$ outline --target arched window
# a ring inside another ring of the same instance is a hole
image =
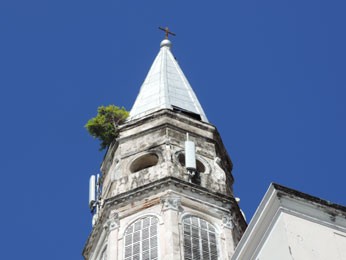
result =
[[[199,259],[207,260],[217,260],[218,258],[216,237],[216,233],[215,229],[211,224],[204,220],[198,217],[194,216],[188,216],[183,219],[184,245],[184,260],[201,260]]]
[[[124,239],[125,243],[125,260],[154,260],[158,259],[158,219],[152,216],[148,216],[140,219],[135,222],[129,226],[126,230]]]

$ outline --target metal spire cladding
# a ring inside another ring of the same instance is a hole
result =
[[[208,122],[207,118],[192,88],[173,55],[170,49],[171,49],[172,44],[168,39],[164,39],[160,45],[160,50],[153,63],[141,87],[140,91],[130,112],[130,116],[129,120],[136,119],[147,115],[162,109],[170,109],[189,114],[205,122]]]

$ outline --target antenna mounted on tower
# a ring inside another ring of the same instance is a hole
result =
[[[89,181],[89,208],[92,210],[94,206],[96,199],[96,179],[95,175],[91,175]]]
[[[195,144],[194,142],[189,140],[189,135],[187,132],[186,136],[185,147],[185,167],[186,167],[188,171],[192,171],[192,172],[196,171],[196,159]]]
[[[91,175],[89,181],[89,207],[93,216],[92,220],[92,224],[93,226],[96,222],[98,217],[98,213],[100,205],[101,199],[101,181],[100,174],[96,174],[98,175]]]

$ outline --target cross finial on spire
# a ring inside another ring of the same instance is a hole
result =
[[[165,39],[168,39],[168,36],[169,34],[173,36],[176,36],[176,34],[170,31],[168,27],[162,28],[164,27],[158,27],[159,29],[165,32]]]

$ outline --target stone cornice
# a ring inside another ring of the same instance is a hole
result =
[[[177,178],[171,177],[166,177],[126,192],[105,200],[101,216],[107,216],[110,214],[107,212],[116,208],[121,207],[129,203],[129,201],[138,200],[148,196],[148,193],[155,191],[155,193],[159,193],[159,191],[182,189],[190,193],[195,193],[201,196],[205,196],[209,199],[213,199],[216,204],[212,204],[205,201],[203,202],[211,207],[216,207],[226,212],[232,212],[232,220],[237,223],[240,229],[245,230],[247,225],[241,214],[239,207],[234,198],[223,194],[212,192],[207,189],[195,184],[187,182]],[[94,241],[100,236],[102,230],[108,219],[100,218],[95,225],[86,243],[83,254],[86,259],[89,254]],[[193,199],[190,195],[186,195],[182,194],[181,196]],[[164,202],[165,198],[163,198],[162,202]]]
[[[213,125],[205,122],[194,119],[186,115],[179,113],[173,111],[168,109],[162,109],[146,116],[135,120],[128,121],[123,125],[120,128],[121,131],[125,129],[133,128],[138,126],[139,124],[142,125],[153,120],[155,120],[161,117],[167,116],[180,122],[183,122],[201,129],[207,130],[210,128],[216,128]]]
[[[233,203],[234,199],[228,196],[224,195],[220,193],[216,193],[212,192],[207,189],[195,184],[187,182],[177,178],[173,177],[166,177],[150,183],[134,189],[105,200],[105,204],[110,205],[117,205],[127,201],[128,198],[136,197],[144,195],[144,191],[157,190],[167,186],[172,185],[185,189],[189,189],[190,191],[205,195],[217,201],[228,203],[232,201]]]

